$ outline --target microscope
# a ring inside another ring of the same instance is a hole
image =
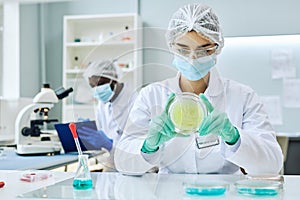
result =
[[[20,155],[38,155],[59,154],[61,150],[61,145],[55,130],[51,132],[51,130],[47,130],[47,124],[54,122],[58,122],[58,119],[49,119],[48,114],[51,109],[58,100],[66,97],[73,91],[72,87],[66,90],[62,87],[55,90],[55,91],[51,89],[49,84],[43,84],[41,91],[33,98],[33,103],[23,108],[19,113],[16,119],[15,126],[15,131],[16,153]]]

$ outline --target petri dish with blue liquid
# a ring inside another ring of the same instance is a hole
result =
[[[252,196],[262,196],[266,197],[271,196],[277,196],[281,191],[283,187],[283,183],[279,181],[268,180],[250,179],[246,179],[244,180],[240,180],[233,184],[237,193],[241,195]]]
[[[217,196],[224,195],[229,188],[229,184],[225,182],[204,182],[188,183],[184,182],[183,185],[185,194],[191,196]]]

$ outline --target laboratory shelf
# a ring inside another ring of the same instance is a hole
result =
[[[67,43],[66,46],[69,47],[92,47],[103,46],[101,47],[108,46],[112,46],[129,45],[135,45],[135,43],[131,41],[116,41],[112,42],[77,42]]]
[[[126,83],[133,91],[142,84],[142,77],[143,73],[141,68],[142,64],[142,51],[140,51],[142,43],[142,36],[141,31],[142,24],[139,16],[135,13],[124,13],[122,14],[84,15],[68,15],[64,16],[63,51],[63,87],[72,87],[74,91],[67,100],[63,101],[62,108],[62,122],[68,122],[80,117],[84,118],[95,119],[95,115],[94,108],[95,100],[93,96],[92,90],[83,75],[84,72],[90,63],[105,59],[111,60],[115,62],[116,66],[120,68],[119,80]]]

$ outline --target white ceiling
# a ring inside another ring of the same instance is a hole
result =
[[[46,3],[57,2],[72,1],[76,1],[74,0],[0,0],[0,4],[2,4],[6,2],[10,2],[8,3],[15,2],[19,2],[20,4],[35,3]]]

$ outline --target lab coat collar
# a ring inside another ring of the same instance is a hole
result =
[[[182,93],[181,89],[180,88],[179,82],[180,76],[180,72],[178,72],[176,76],[168,79],[166,79],[160,82],[156,82],[163,88],[167,88],[168,90],[167,96],[168,95],[170,95],[172,93],[178,93],[178,94]]]
[[[205,95],[210,96],[216,96],[220,95],[223,91],[223,83],[221,78],[216,68],[217,67],[213,67],[210,72],[209,83],[208,82],[208,87],[204,93]],[[176,80],[175,91],[180,93],[182,92],[179,83],[179,81],[181,74],[182,73],[178,72],[175,78]]]
[[[125,91],[127,86],[126,83],[123,83],[123,87],[116,98],[111,102],[109,100],[109,103],[113,105],[113,104],[117,104],[116,105],[120,102],[117,102],[122,98],[120,97],[124,95],[124,89]]]
[[[174,82],[177,84],[173,85],[176,87],[174,88],[177,93],[181,93],[182,91],[180,87],[180,80],[179,82],[181,74],[178,70],[176,77],[175,78],[176,81]]]
[[[223,91],[224,89],[223,82],[216,68],[217,67],[213,67],[210,71],[210,75],[209,80],[208,87],[204,93],[207,96],[216,96],[220,95]]]

